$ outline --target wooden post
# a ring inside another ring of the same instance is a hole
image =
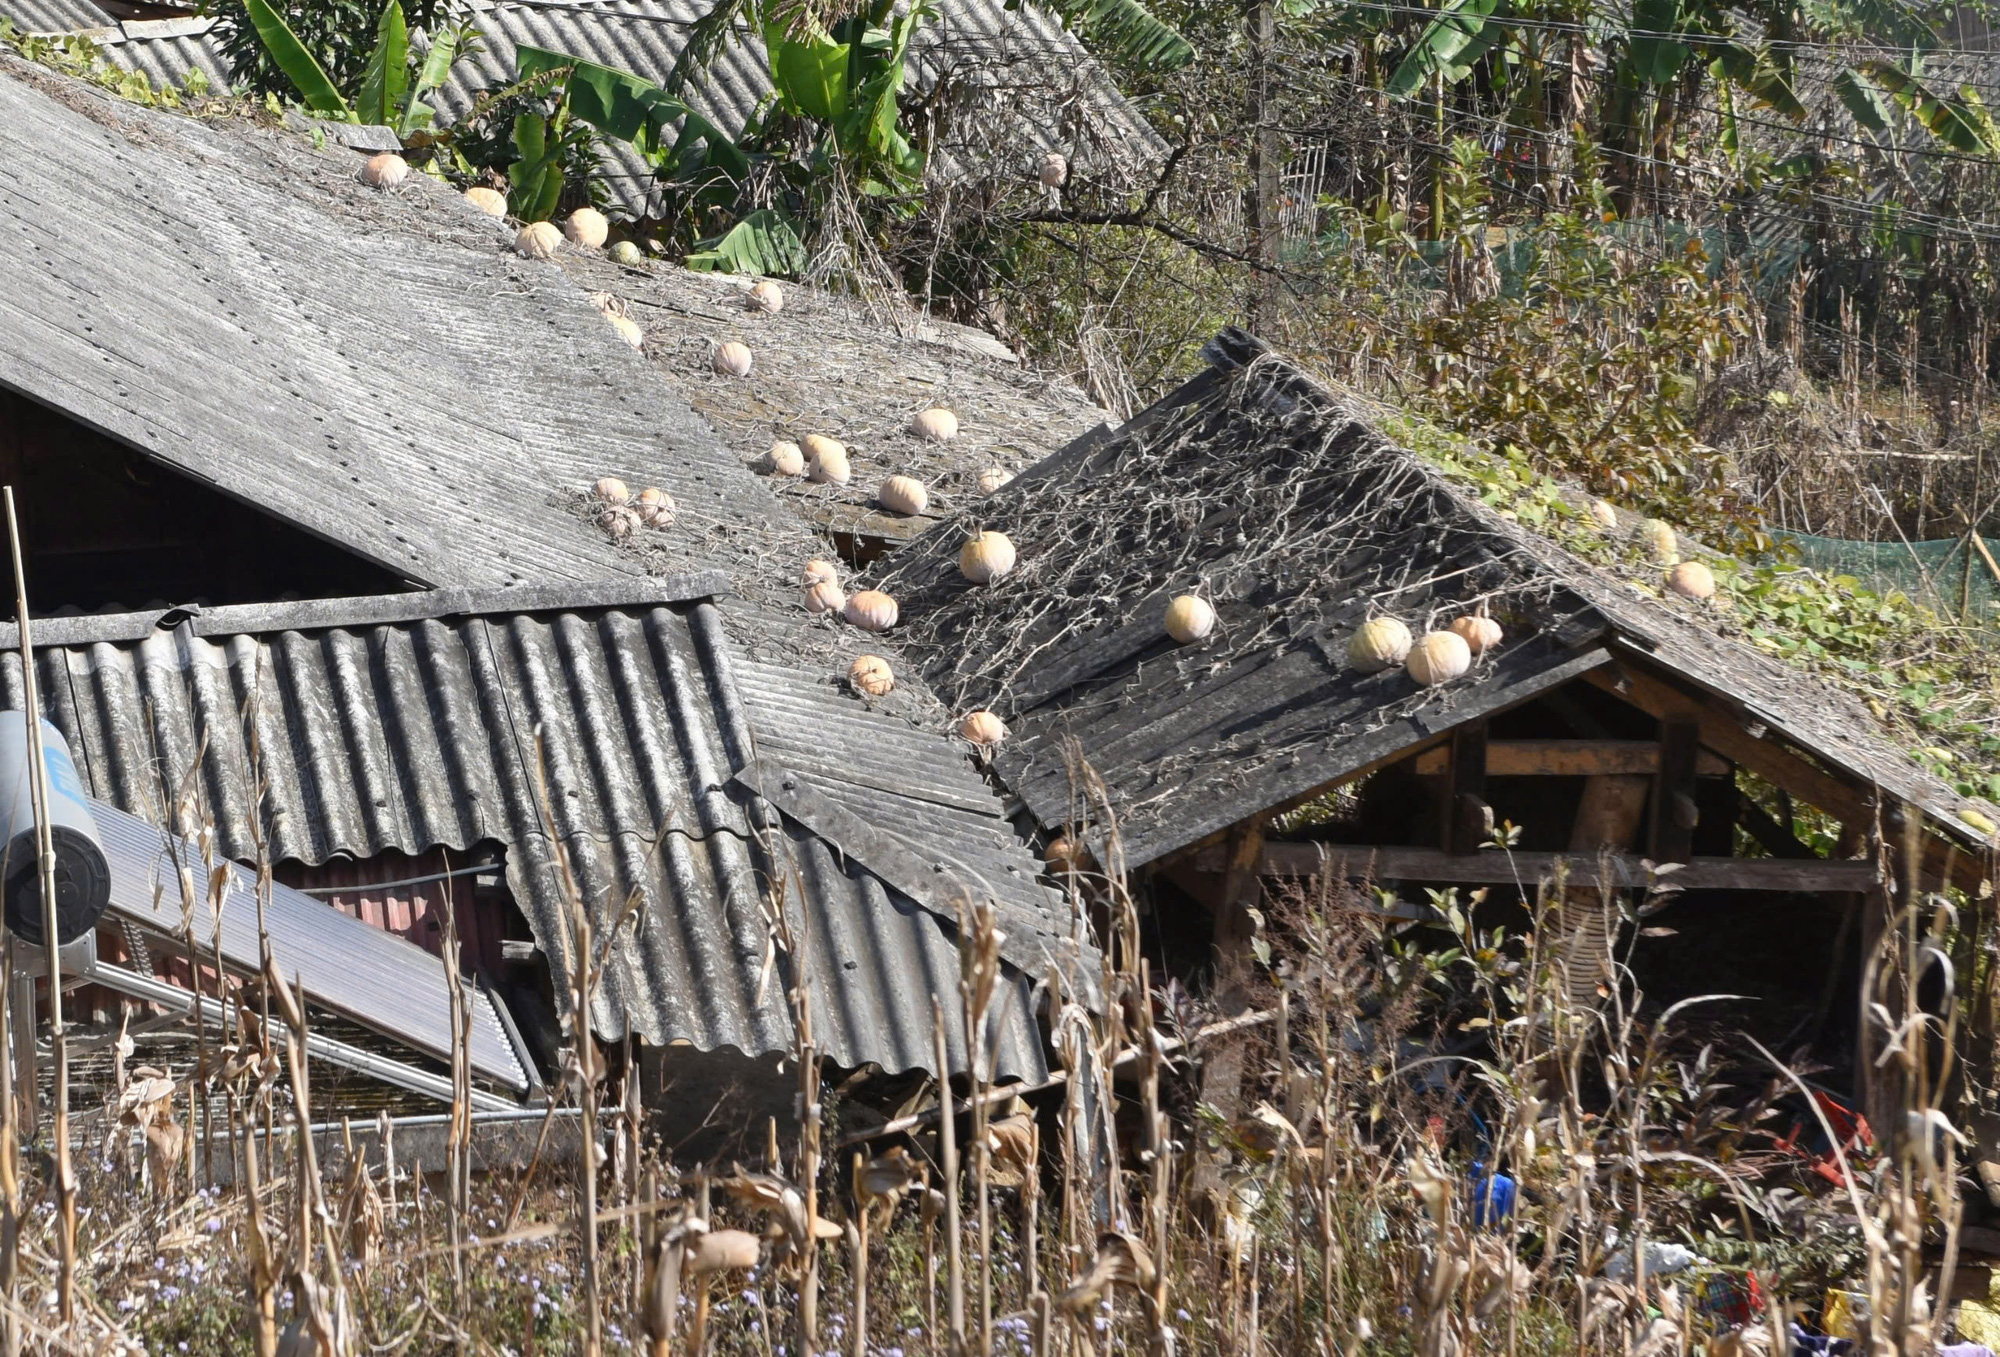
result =
[[[1625,851],[1640,828],[1652,778],[1622,775],[1586,778],[1569,846],[1573,857],[1570,882],[1565,893],[1562,948],[1566,992],[1573,1006],[1593,1007],[1616,941],[1616,923],[1599,881],[1596,860],[1603,850]]]
[[[1282,230],[1279,218],[1279,154],[1276,135],[1270,127],[1271,54],[1275,43],[1275,0],[1246,0],[1246,35],[1248,40],[1250,96],[1249,105],[1251,196],[1249,253],[1260,267],[1252,281],[1251,330],[1269,338],[1276,323],[1279,292],[1276,269]]]
[[[1445,851],[1457,855],[1474,854],[1491,834],[1491,810],[1485,799],[1485,784],[1487,769],[1487,726],[1483,721],[1453,731],[1450,744],[1446,795],[1444,799],[1446,817],[1444,843]]]
[[[1255,935],[1255,926],[1249,912],[1259,901],[1261,894],[1260,874],[1265,835],[1264,819],[1259,816],[1245,821],[1231,830],[1229,838],[1229,858],[1225,871],[1221,893],[1216,902],[1214,936],[1218,969],[1225,969],[1228,962],[1247,951],[1245,944]]]
[[[1699,723],[1689,715],[1673,715],[1661,720],[1661,763],[1653,800],[1652,831],[1652,856],[1656,862],[1684,863],[1692,855],[1694,830],[1700,819],[1696,798],[1697,759],[1699,747]]]
[[[1261,901],[1262,879],[1260,874],[1264,847],[1264,819],[1259,815],[1243,822],[1230,831],[1228,860],[1220,893],[1215,900],[1214,941],[1215,997],[1226,1011],[1237,1011],[1243,1006],[1250,962],[1250,943],[1257,932],[1249,911]],[[1210,1054],[1203,1066],[1201,1098],[1232,1121],[1241,1114],[1241,1088],[1245,1063],[1242,1042],[1222,1042]]]
[[[1905,1096],[1903,1070],[1896,1060],[1876,1064],[1888,1034],[1871,1015],[1878,1004],[1889,1013],[1891,1023],[1903,1023],[1908,1000],[1904,949],[1899,929],[1899,905],[1906,902],[1915,883],[1921,847],[1920,813],[1911,807],[1892,805],[1883,818],[1883,831],[1870,842],[1879,868],[1876,886],[1862,899],[1860,938],[1860,992],[1858,996],[1856,1054],[1857,1076],[1856,1097],[1880,1144],[1887,1151],[1899,1140]]]

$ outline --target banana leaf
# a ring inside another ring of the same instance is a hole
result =
[[[1451,84],[1463,79],[1473,65],[1504,36],[1505,25],[1486,23],[1499,7],[1500,0],[1450,0],[1441,12],[1430,22],[1394,72],[1386,88],[1391,97],[1405,98],[1421,89],[1433,75],[1443,72]]]
[[[1891,127],[1891,108],[1881,89],[1862,72],[1848,68],[1838,71],[1834,79],[1834,88],[1843,105],[1861,128],[1878,136],[1887,135]]]
[[[1741,89],[1759,103],[1794,121],[1803,121],[1807,115],[1807,109],[1798,96],[1786,71],[1778,65],[1767,48],[1750,48],[1734,41],[1715,45],[1711,69],[1717,76]]]
[[[1635,0],[1627,59],[1632,70],[1643,82],[1657,87],[1666,85],[1674,79],[1690,53],[1688,45],[1672,36],[1679,28],[1681,21],[1679,0]]]
[[[905,73],[905,54],[922,9],[913,6],[874,41],[864,41],[863,46],[875,48],[869,60],[877,69],[857,88],[834,133],[845,155],[887,165],[895,175],[907,181],[922,176],[922,157],[912,148],[899,127],[898,99]]]
[[[548,219],[558,204],[563,184],[560,136],[539,113],[523,112],[516,117],[512,134],[517,159],[508,167],[510,212],[519,219],[530,222]]]
[[[807,263],[805,248],[788,217],[767,207],[750,212],[721,235],[698,243],[698,248],[684,259],[686,266],[694,270],[738,273],[795,275],[803,271]]]
[[[851,50],[847,44],[823,40],[791,40],[774,27],[766,29],[766,46],[775,89],[787,110],[832,125],[847,112],[849,101],[848,81]]]
[[[346,121],[353,121],[353,112],[323,69],[267,0],[244,0],[246,10],[261,43],[274,62],[299,92],[307,107],[316,113]]]
[[[570,70],[565,90],[571,114],[600,133],[628,142],[657,165],[670,167],[695,143],[706,143],[708,163],[739,181],[748,175],[751,163],[732,138],[654,82],[583,59],[519,43],[516,48],[519,77],[524,78],[561,69]],[[677,139],[667,140],[676,122],[681,129]]]
[[[1872,59],[1857,63],[1857,70],[1880,86],[1942,145],[1965,154],[1982,155],[2000,151],[2000,136],[1971,85],[1963,86],[1956,101],[1933,91],[1919,76],[1889,60]]]
[[[405,105],[409,87],[409,44],[407,27],[400,0],[389,0],[378,23],[377,42],[369,58],[356,99],[355,114],[362,123],[385,125],[400,121],[400,111]]]
[[[1153,14],[1138,0],[1047,0],[1047,6],[1089,45],[1135,67],[1169,70],[1185,66],[1195,59],[1194,47],[1171,26]],[[1019,9],[1020,0],[1009,0],[1008,9]]]

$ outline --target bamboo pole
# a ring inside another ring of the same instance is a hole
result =
[[[55,888],[55,859],[49,814],[47,777],[40,725],[40,704],[33,655],[25,573],[13,488],[6,486],[4,497],[17,597],[17,617],[24,675],[25,721],[30,763],[30,784],[35,823],[37,862],[43,910],[43,950],[47,959],[52,1060],[54,1065],[53,1134],[56,1167],[57,1225],[60,1268],[58,1286],[60,1323],[66,1328],[75,1317],[76,1227],[76,1182],[69,1138],[67,1045],[62,1012],[59,932]]]
[[[12,1030],[20,1020],[12,1005],[15,940],[10,931],[0,941],[0,1345],[6,1357],[17,1357],[21,1349],[21,1328],[17,1311],[20,1227],[19,1132],[14,1084]]]
[[[947,1114],[940,1117],[940,1168],[945,1199],[945,1225],[947,1240],[947,1274],[950,1353],[963,1353],[965,1342],[965,1316],[962,1250],[960,1226],[959,1168],[953,1116]],[[940,1107],[950,1107],[949,1055],[945,1021],[941,1004],[934,998],[933,1007],[935,1054],[940,1075]]]

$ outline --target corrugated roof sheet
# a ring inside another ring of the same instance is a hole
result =
[[[0,0],[0,19],[10,19],[19,31],[31,34],[53,34],[108,27],[113,23],[112,17],[89,0]]]
[[[900,1069],[931,1066],[931,995],[954,995],[959,961],[948,898],[961,885],[994,897],[1009,935],[1007,1010],[997,1029],[997,1068],[1035,1078],[1044,1059],[1028,992],[1061,951],[1068,918],[976,773],[937,740],[804,674],[738,656],[711,602],[486,613],[446,596],[424,617],[404,597],[298,605],[293,627],[279,605],[217,613],[262,616],[259,631],[227,633],[230,617],[215,614],[139,635],[148,617],[76,618],[39,653],[47,713],[63,730],[94,793],[158,824],[164,796],[200,760],[195,793],[213,815],[224,854],[252,859],[260,820],[273,858],[305,862],[505,844],[509,885],[546,953],[567,956],[563,887],[554,845],[561,842],[599,930],[636,891],[642,908],[634,933],[612,953],[593,1023],[610,1038],[630,1028],[649,1041],[759,1054],[789,1047],[784,973],[769,973],[765,884],[781,879],[810,952],[817,1041],[836,1063]],[[889,839],[886,844],[777,811],[754,791],[755,765],[785,773]],[[0,659],[0,704],[19,701],[19,659]],[[538,759],[547,783],[547,813],[536,790]],[[963,1056],[959,1023],[950,1020],[955,1059]]]
[[[848,665],[857,634],[803,616],[796,573],[817,542],[614,333],[561,270],[513,258],[506,231],[421,176],[393,194],[361,189],[349,153],[318,152],[296,135],[139,109],[0,53],[0,160],[18,171],[0,185],[1,381],[292,522],[435,586],[427,594],[219,609],[155,636],[154,617],[53,619],[38,635],[68,677],[47,699],[89,755],[94,786],[144,815],[157,757],[185,766],[203,728],[231,727],[258,674],[270,684],[258,711],[273,851],[305,860],[501,840],[544,942],[557,937],[548,835],[538,826],[525,768],[537,724],[564,792],[556,817],[597,907],[640,885],[661,907],[616,964],[596,1018],[616,1036],[627,1013],[648,1038],[763,1051],[782,1044],[781,989],[763,989],[764,935],[745,789],[715,723],[774,683],[771,713],[802,709]],[[894,756],[888,779],[875,787],[805,765],[791,818],[771,821],[825,845],[815,946],[889,946],[884,956],[827,954],[825,999],[870,1011],[837,981],[883,964],[910,982],[891,996],[898,1021],[821,1035],[830,1055],[900,1068],[925,1061],[931,975],[951,959],[947,879],[970,866],[1009,909],[1010,952],[1026,977],[1044,973],[1044,948],[1019,906],[1040,892],[990,793],[950,743],[907,723],[941,716],[919,682],[869,706],[854,759]],[[581,489],[606,472],[668,489],[680,506],[675,527],[616,547],[582,515]],[[701,611],[715,637],[697,640],[672,610],[631,610],[664,573],[724,572],[741,598]],[[246,753],[224,743],[204,760],[205,791],[241,852],[250,820]],[[765,674],[738,690],[719,679],[722,612],[749,662],[794,676],[796,695]],[[939,811],[896,779],[952,786],[963,803]],[[815,753],[823,736],[760,730],[774,747]],[[1010,1069],[1040,1065],[1025,1025]],[[870,832],[871,826],[935,837],[917,844]]]
[[[1633,596],[1628,587],[1466,497],[1421,457],[1395,446],[1301,370],[1233,330],[1209,347],[1214,366],[1113,435],[1079,440],[979,507],[976,526],[1008,532],[1021,553],[1012,575],[977,589],[957,576],[954,532],[931,534],[878,564],[875,581],[898,597],[910,622],[903,636],[942,698],[955,706],[991,705],[1014,728],[995,765],[1045,826],[1062,826],[1071,810],[1070,741],[1112,789],[1128,864],[1152,862],[1229,825],[1419,745],[1606,662],[1604,643],[1623,646],[1738,705],[1825,764],[1938,816],[1969,843],[1982,838],[1956,818],[1963,799],[1880,737],[1860,704],[1664,603]],[[1482,659],[1477,681],[1423,690],[1398,669],[1362,676],[1344,661],[1346,639],[1365,618],[1386,611],[1418,628],[1484,604],[1511,618],[1507,643]],[[1213,637],[1200,645],[1176,646],[1162,630],[1167,600],[1186,591],[1208,596],[1220,616]]]
[[[941,179],[994,174],[1020,178],[1041,150],[1061,149],[1078,171],[1126,188],[1165,152],[1162,141],[1083,47],[1052,18],[1026,5],[1011,9],[1001,0],[941,0],[934,17],[919,28],[910,59],[911,87],[932,93],[946,81],[950,113],[932,170]],[[484,37],[485,51],[455,66],[452,78],[433,101],[448,122],[463,115],[486,92],[516,80],[515,45],[523,43],[588,59],[660,81],[673,69],[690,26],[708,7],[697,0],[518,0],[514,3],[474,4],[469,15]],[[229,84],[228,63],[206,33],[191,24],[129,24],[105,39],[105,55],[120,65],[145,72],[155,84],[179,85],[198,67],[220,88]],[[723,48],[693,97],[698,111],[729,131],[740,129],[772,91],[762,43],[746,32]],[[607,182],[619,207],[642,214],[648,200],[651,171],[629,147],[607,147]],[[1,13],[24,0],[0,0]]]

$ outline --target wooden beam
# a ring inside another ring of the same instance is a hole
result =
[[[1718,699],[1690,694],[1628,661],[1587,671],[1583,679],[1656,716],[1691,715],[1698,721],[1701,742],[1789,794],[1833,816],[1845,826],[1870,826],[1875,820],[1877,790],[1850,784],[1770,741],[1751,735],[1741,718],[1720,708]],[[1953,884],[1975,892],[1987,878],[1983,861],[1950,839],[1928,834],[1922,836],[1921,879],[1926,889],[1947,879]],[[1914,806],[1901,813],[1921,814]]]
[[[1597,739],[1528,739],[1487,742],[1486,748],[1486,776],[1571,776],[1654,775],[1660,771],[1661,747],[1657,741]],[[1731,765],[1720,756],[1705,749],[1698,752],[1697,773],[1704,778],[1729,776]],[[1427,776],[1444,773],[1448,765],[1447,751],[1439,747],[1417,756],[1416,771]]]
[[[1753,800],[1743,797],[1738,804],[1737,823],[1755,838],[1772,856],[1792,860],[1809,860],[1817,857],[1812,849],[1801,841]],[[1853,838],[1857,847],[1863,838],[1858,832],[1851,836],[1843,830],[1843,839]]]
[[[1347,877],[1466,884],[1505,884],[1519,881],[1530,886],[1555,874],[1559,862],[1567,862],[1570,878],[1581,883],[1596,875],[1596,858],[1590,854],[1485,850],[1469,855],[1452,855],[1435,849],[1300,843],[1269,843],[1264,846],[1260,867],[1265,876],[1304,877],[1336,872]],[[1863,892],[1869,889],[1877,868],[1866,859],[1851,860],[1696,857],[1660,880],[1686,888],[1770,892]],[[1619,887],[1645,887],[1651,875],[1638,858],[1627,854],[1610,857]],[[1197,863],[1219,871],[1221,862]]]
[[[1586,672],[1582,678],[1656,717],[1687,716],[1696,719],[1702,744],[1846,823],[1866,821],[1873,811],[1872,793],[1855,788],[1774,743],[1751,735],[1739,718],[1627,663]]]

